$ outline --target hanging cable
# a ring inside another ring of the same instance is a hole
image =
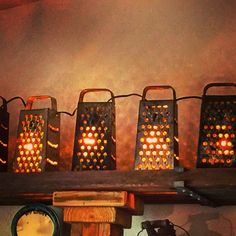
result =
[[[25,107],[26,107],[26,103],[22,97],[18,96],[17,96],[15,97],[14,97],[8,100],[7,103],[7,104],[13,101],[18,99],[21,100],[21,101],[24,106]]]
[[[177,101],[189,99],[200,99],[201,101],[202,97],[198,96],[183,96],[185,97],[180,97],[175,100]]]
[[[186,230],[182,227],[171,222],[173,225],[174,226],[181,229],[182,230],[186,233],[186,235],[190,236],[190,235],[187,230]]]
[[[113,97],[108,100],[107,102],[109,102],[113,99],[125,97],[133,96],[137,96],[142,98],[142,95],[135,93],[130,93],[132,94],[118,95]]]
[[[142,95],[135,93],[130,93],[132,94],[127,94],[114,96],[114,97],[109,99],[107,102],[109,102],[113,99],[132,96],[137,96],[142,98]],[[180,97],[175,100],[177,101],[189,99],[200,99],[201,101],[202,97],[200,96],[183,96],[185,97]]]
[[[66,111],[60,111],[56,113],[58,114],[65,114],[70,116],[74,116],[77,110],[77,109],[76,107],[72,113],[70,113]]]
[[[139,236],[144,230],[143,228],[142,230],[138,232],[137,236]]]

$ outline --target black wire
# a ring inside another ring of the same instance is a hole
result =
[[[17,96],[12,98],[7,101],[7,104],[13,101],[13,100],[17,100],[17,99],[21,100],[21,101],[24,106],[25,107],[26,107],[26,103],[22,97]]]
[[[144,229],[142,229],[142,230],[138,232],[137,236],[139,236],[141,232],[143,232]]]
[[[108,100],[107,102],[109,102],[113,99],[132,96],[137,96],[142,98],[142,95],[135,93],[130,93],[132,94],[118,95],[113,97]],[[185,97],[180,97],[175,100],[178,101],[188,99],[200,99],[201,101],[202,97],[198,96],[183,96]]]
[[[65,114],[70,116],[74,116],[77,110],[77,109],[76,107],[72,113],[71,113],[64,111],[57,112],[57,114]]]
[[[174,226],[179,228],[183,230],[186,234],[186,235],[190,236],[190,235],[187,230],[186,230],[182,227],[178,225],[172,223],[173,225]]]
[[[195,98],[196,99],[202,99],[202,97],[198,96],[183,96],[185,97],[180,97],[175,100],[177,101],[182,100]]]
[[[113,99],[125,97],[133,96],[137,96],[142,98],[142,95],[135,93],[130,93],[132,94],[118,95],[113,97],[108,100],[107,102],[109,102]]]

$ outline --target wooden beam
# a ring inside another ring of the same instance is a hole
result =
[[[94,191],[68,191],[64,192],[54,192],[53,195],[53,205],[56,206],[71,206],[69,207],[78,206],[105,206],[110,207],[108,206],[121,207],[129,207],[130,204],[128,200],[128,193],[124,191],[118,191],[110,192],[98,191],[100,192]]]
[[[59,191],[93,190],[98,191],[125,191],[132,192],[144,199],[152,198],[157,203],[161,198],[164,203],[169,199],[174,203],[176,198],[177,203],[196,202],[189,197],[177,194],[173,186],[173,181],[185,181],[186,186],[195,190],[196,192],[204,195],[211,199],[221,202],[223,204],[236,204],[236,173],[235,169],[226,169],[219,168],[215,169],[195,169],[180,173],[172,171],[95,171],[69,172],[46,172],[38,174],[26,174],[0,173],[0,204],[23,204],[31,199],[41,201],[46,201],[52,199],[52,193]]]
[[[59,207],[64,207],[62,206],[71,207],[83,207],[81,206],[92,207],[100,206],[109,207],[118,207],[123,208],[129,211],[134,215],[142,215],[144,209],[143,202],[137,197],[135,197],[133,193],[129,193],[125,191],[112,191],[114,192],[106,191],[68,191],[64,192],[53,192],[53,205]]]

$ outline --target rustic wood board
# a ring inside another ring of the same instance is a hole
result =
[[[185,181],[186,185],[197,192],[214,200],[223,205],[232,205],[236,204],[236,169],[230,169],[216,168],[218,169],[195,169],[180,173],[172,171],[94,171],[72,172],[47,172],[39,174],[26,174],[0,173],[0,204],[4,205],[23,204],[37,201],[52,204],[52,192],[63,191],[79,191],[83,190],[90,191],[127,191],[139,196],[146,202],[159,203],[196,203],[198,202],[185,195],[177,194],[173,186],[173,181]]]
[[[132,215],[123,210],[117,208],[111,207],[65,207],[64,210],[64,222],[71,223],[79,222],[82,223],[110,223],[123,226],[125,228],[130,228],[131,226]]]
[[[125,191],[71,191],[67,191],[65,192],[54,192],[53,195],[53,205],[59,207],[64,207],[62,206],[70,207],[77,206],[75,207],[86,206],[104,206],[120,207],[128,210],[134,214],[137,215],[142,215],[144,207],[143,206],[143,202],[137,197],[132,193],[129,193]]]

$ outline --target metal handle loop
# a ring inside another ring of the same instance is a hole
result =
[[[204,87],[203,94],[204,97],[207,93],[207,91],[209,88],[216,87],[236,87],[236,83],[210,83],[208,84]]]
[[[51,99],[51,108],[56,111],[57,111],[57,102],[55,98],[47,95],[41,95],[39,96],[31,96],[27,98],[26,106],[26,110],[31,110],[32,108],[33,103],[36,99],[37,100]]]
[[[149,86],[145,87],[143,91],[142,100],[146,100],[146,95],[149,90],[162,90],[171,89],[173,93],[173,100],[176,100],[176,93],[175,89],[171,86],[167,85],[161,85],[159,86]]]
[[[112,91],[108,89],[104,88],[92,88],[88,89],[85,89],[81,91],[79,99],[79,103],[83,102],[85,94],[92,92],[109,92],[111,96],[112,101],[114,104],[114,95]]]

